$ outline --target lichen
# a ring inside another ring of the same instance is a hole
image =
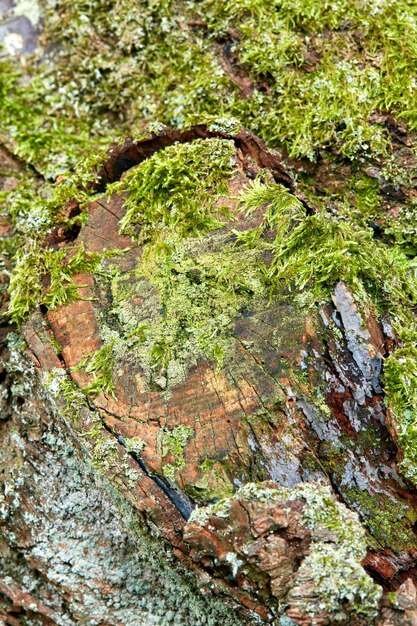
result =
[[[314,615],[323,609],[330,613],[335,623],[339,622],[345,622],[347,616],[358,615],[362,617],[371,619],[376,617],[378,609],[378,602],[382,595],[382,589],[375,584],[360,564],[360,559],[364,557],[365,551],[356,552],[351,549],[347,549],[345,545],[338,547],[321,543],[313,545],[311,552],[303,563],[303,567],[311,574],[314,581],[314,587],[319,599],[318,606],[310,607],[306,606],[307,611]]]
[[[8,468],[0,482],[0,514],[2,529],[0,564],[3,585],[25,590],[26,597],[19,621],[37,623],[42,619],[39,607],[48,605],[51,620],[73,626],[81,622],[97,626],[102,623],[104,613],[109,624],[123,623],[127,626],[143,626],[153,622],[165,626],[174,623],[180,626],[215,626],[220,623],[229,626],[238,626],[242,621],[228,603],[226,607],[221,599],[201,594],[201,583],[173,557],[168,546],[145,530],[143,519],[129,502],[125,494],[109,481],[109,475],[97,474],[88,458],[74,447],[74,432],[63,420],[51,390],[52,406],[45,397],[34,369],[22,350],[22,342],[17,334],[10,338],[10,347],[15,353],[12,363],[4,362],[17,388],[24,383],[26,387],[25,403],[15,404],[12,418],[2,423],[3,446],[0,453],[2,465]],[[56,370],[49,379],[53,388],[67,376],[63,370]],[[42,399],[42,410],[38,410],[36,401]],[[19,551],[24,536],[25,548]],[[138,483],[131,476],[133,488]]]
[[[180,471],[186,467],[186,463],[184,455],[184,450],[187,445],[189,440],[194,435],[194,429],[185,425],[180,425],[171,430],[165,429],[160,429],[158,436],[158,444],[162,458],[163,458],[170,454],[173,457],[174,463],[166,463],[163,467],[164,475],[173,482],[175,481],[175,476],[176,472]]]
[[[312,541],[309,553],[302,562],[299,572],[301,581],[305,577],[312,578],[314,585],[314,597],[303,599],[305,611],[313,616],[326,609],[335,621],[343,621],[356,615],[371,619],[376,617],[379,599],[382,595],[382,590],[363,569],[360,563],[365,556],[367,550],[365,529],[360,525],[358,517],[335,498],[330,487],[312,483],[301,483],[290,489],[282,487],[275,488],[258,483],[248,483],[230,497],[208,506],[194,510],[190,518],[191,523],[202,525],[206,524],[212,516],[228,519],[231,504],[237,500],[261,502],[273,501],[275,498],[289,500],[301,499],[305,503],[302,512],[302,523],[311,530]],[[297,574],[292,584],[297,585]]]
[[[139,456],[140,456],[147,443],[139,436],[134,436],[130,437],[124,437],[124,444],[128,453],[132,452]]]

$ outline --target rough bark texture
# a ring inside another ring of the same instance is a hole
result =
[[[371,123],[385,126],[392,159],[403,174],[399,184],[387,183],[387,155],[349,162],[328,153],[313,164],[289,158],[282,144],[277,152],[235,120],[218,119],[173,129],[157,123],[138,139],[124,139],[100,154],[80,175],[62,174],[48,187],[22,137],[8,127],[0,153],[1,185],[11,207],[1,215],[2,254],[0,351],[1,360],[0,624],[200,625],[234,624],[415,626],[417,622],[417,510],[415,432],[415,310],[416,300],[413,219],[393,233],[392,221],[415,205],[413,135],[387,113],[376,113]],[[272,89],[273,77],[253,79],[218,32],[212,49],[224,73],[245,101]],[[380,214],[370,217],[362,206],[346,210],[336,189],[353,176],[379,188]],[[20,21],[23,55],[33,52],[37,30]],[[321,56],[310,49],[301,68],[307,74],[318,69]],[[13,195],[24,180],[30,189],[29,210]],[[190,32],[207,28],[204,22],[188,20]],[[242,35],[229,25],[228,37],[237,43]],[[94,45],[105,54],[107,43],[93,37]]]

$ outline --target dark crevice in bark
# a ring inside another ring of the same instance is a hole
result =
[[[114,437],[120,445],[124,448],[126,452],[138,465],[145,475],[156,483],[156,484],[167,497],[185,520],[188,520],[195,506],[190,500],[187,495],[177,488],[171,487],[165,483],[161,477],[150,471],[149,471],[144,462],[137,453],[128,450],[126,443],[123,437],[119,435],[102,419],[101,422],[106,431]],[[88,405],[91,411],[95,410],[87,397]]]
[[[175,489],[166,485],[164,481],[160,477],[153,473],[150,473],[142,459],[134,452],[129,452],[130,456],[136,461],[144,473],[154,481],[161,489],[180,513],[185,520],[188,520],[195,507],[187,496],[187,495],[177,488]],[[126,447],[122,437],[118,436],[119,442],[125,447]]]
[[[146,476],[153,480],[168,498],[185,520],[188,520],[195,507],[191,502],[187,495],[177,488],[170,487],[157,475],[154,473],[149,471],[144,462],[135,451],[128,451],[123,436],[116,434],[102,419],[102,423],[105,429],[113,436],[117,439],[118,443],[124,447],[127,453],[139,466]]]

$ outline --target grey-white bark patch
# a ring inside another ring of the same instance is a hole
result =
[[[346,336],[348,347],[356,364],[361,372],[366,383],[365,391],[366,395],[372,395],[372,391],[378,393],[382,391],[379,382],[379,375],[381,371],[382,363],[382,356],[373,344],[371,334],[365,325],[356,303],[351,292],[343,282],[339,281],[336,286],[332,295],[332,299],[335,306],[341,317]]]

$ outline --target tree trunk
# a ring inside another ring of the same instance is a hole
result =
[[[1,454],[0,624],[200,625],[272,623],[281,626],[347,624],[400,625],[417,623],[417,512],[415,431],[415,267],[410,250],[405,251],[376,223],[372,232],[355,213],[345,213],[327,197],[325,211],[318,193],[355,169],[344,162],[345,173],[329,157],[312,166],[274,150],[235,120],[221,118],[174,129],[155,123],[143,137],[115,143],[73,174],[60,175],[41,200],[40,226],[33,237],[30,228],[15,241],[19,208],[4,214],[0,227],[5,253],[1,298]],[[25,177],[36,191],[47,187],[44,178],[4,146],[0,153],[3,191],[10,194]],[[222,59],[225,73],[247,99],[258,88],[232,58]],[[412,184],[385,192],[401,209],[413,195]],[[386,114],[394,135],[402,132]],[[412,151],[402,147],[404,164]]]

